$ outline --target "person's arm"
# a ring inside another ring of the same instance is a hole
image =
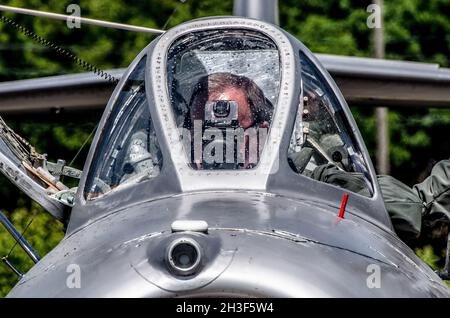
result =
[[[391,176],[383,175],[378,175],[377,178],[382,194],[386,209],[391,219],[394,228],[397,234],[401,239],[409,244],[414,242],[419,236],[421,232],[422,217],[424,209],[424,204],[414,191],[405,184]]]
[[[442,160],[434,166],[430,175],[422,183],[416,184],[413,188],[414,190],[424,203],[425,207],[424,216],[439,213],[450,219],[450,160]]]

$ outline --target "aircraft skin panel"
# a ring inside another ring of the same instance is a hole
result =
[[[293,201],[264,194],[220,193],[210,194],[205,193],[187,195],[139,204],[124,210],[115,212],[83,228],[67,237],[26,275],[10,293],[8,297],[89,297],[159,297],[219,295],[234,296],[299,297],[450,297],[449,291],[436,275],[411,251],[395,236],[350,214],[341,220],[337,219],[337,210],[325,207],[319,207],[307,201]],[[168,271],[165,261],[165,252],[172,239],[187,237],[195,239],[204,249],[204,262],[198,273],[189,279],[179,279]],[[171,233],[170,224],[175,220],[208,220],[209,227],[207,233],[181,232]],[[81,289],[70,289],[66,287],[67,274],[66,267],[75,262],[82,268]],[[368,266],[378,266],[382,273],[381,288],[371,288],[367,286]]]
[[[450,68],[442,68],[437,64],[423,63],[419,62],[403,61],[380,59],[357,57],[343,56],[324,54],[315,54],[319,60],[329,72],[337,76],[341,76],[345,75],[360,78],[373,78],[410,81],[437,82],[450,83]]]
[[[7,82],[0,83],[0,94],[7,94],[20,93],[30,91],[35,91],[52,90],[77,87],[78,86],[89,86],[108,82],[106,79],[102,78],[91,72],[87,72],[85,73],[79,73],[64,75],[53,76]],[[115,69],[105,71],[112,76],[120,78],[126,70],[124,69]]]
[[[442,68],[435,64],[385,60],[330,55],[316,54],[317,58],[334,78],[347,101],[351,105],[359,106],[366,105],[370,106],[415,107],[450,107],[450,69]],[[0,114],[14,114],[30,112],[45,112],[51,109],[63,108],[68,111],[72,110],[93,109],[104,109],[109,97],[113,90],[114,85],[92,73],[73,74],[0,83]],[[124,69],[106,71],[118,79],[123,75]],[[105,93],[95,94],[100,91]]]
[[[409,81],[435,82],[450,83],[450,69],[446,68],[440,68],[438,64],[391,60],[383,60],[371,58],[366,58],[334,55],[328,54],[314,54],[318,59],[331,74],[338,76],[346,76],[360,78],[395,79]],[[107,80],[90,72],[88,73],[83,73],[45,77],[32,79],[20,80],[0,83],[0,95],[24,92],[68,88],[78,86],[86,86],[109,83]],[[126,69],[114,69],[105,71],[109,74],[120,79]]]

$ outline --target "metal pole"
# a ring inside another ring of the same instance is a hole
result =
[[[375,111],[377,132],[376,133],[376,163],[378,174],[390,174],[389,148],[389,137],[388,114],[388,109],[385,107],[377,107]],[[375,58],[384,59],[385,55],[384,28],[384,5],[383,0],[374,0],[374,4],[379,6],[381,15],[380,20],[381,24],[379,28],[374,28],[374,44]]]
[[[2,260],[19,278],[20,279],[25,275],[17,269],[9,260],[7,257],[3,257]]]
[[[40,256],[39,255],[29,244],[23,237],[16,229],[14,226],[2,212],[0,210],[0,221],[6,229],[16,241],[29,256],[33,261],[35,263],[36,263],[40,260]]]
[[[256,19],[270,23],[278,25],[279,23],[279,19],[278,0],[234,0],[233,14],[236,16],[246,17]]]
[[[164,31],[152,28],[142,27],[125,24],[118,23],[99,20],[79,17],[72,16],[41,11],[20,8],[8,6],[0,5],[0,11],[5,11],[34,16],[54,19],[68,21],[79,21],[80,23],[100,26],[110,28],[126,30],[152,34],[156,34],[158,35],[164,33]]]

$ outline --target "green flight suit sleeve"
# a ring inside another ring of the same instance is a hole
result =
[[[397,235],[404,241],[409,241],[417,239],[420,235],[422,220],[422,215],[424,212],[424,204],[414,191],[405,184],[391,176],[383,175],[378,175],[377,177],[385,205]]]
[[[413,187],[414,190],[423,202],[425,206],[425,216],[443,220],[447,217],[450,221],[450,160],[442,160],[434,166],[430,175],[423,182],[418,184]]]
[[[364,177],[361,173],[350,172],[346,172],[338,169],[335,164],[329,164],[325,165],[319,166],[309,175],[306,175],[316,180],[337,186],[359,194],[370,197],[370,193]]]
[[[405,241],[413,241],[419,237],[421,231],[422,217],[425,206],[417,194],[408,186],[393,177],[381,175],[377,177],[381,189],[384,202],[394,228],[398,236]],[[318,166],[313,172],[306,175],[316,180],[335,185],[353,192],[367,196],[370,196],[363,174],[357,173],[351,173],[340,170],[333,164]]]

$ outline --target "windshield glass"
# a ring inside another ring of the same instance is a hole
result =
[[[215,30],[191,33],[178,39],[170,48],[168,56],[168,86],[172,107],[184,146],[188,163],[194,169],[253,169],[257,164],[264,146],[279,93],[280,81],[280,60],[278,51],[272,40],[254,31],[242,30]]]
[[[322,182],[328,183],[370,197],[373,192],[369,174],[361,152],[357,147],[357,143],[340,104],[325,79],[320,74],[310,60],[300,51],[304,97],[303,103],[298,111],[289,149],[288,158],[291,168],[298,173]]]
[[[91,172],[87,183],[85,195],[87,199],[93,199],[122,185],[140,181],[158,176],[162,165],[162,158],[154,129],[146,96],[144,81],[146,58],[144,56],[131,73],[118,97],[101,137],[98,148],[94,156]]]

